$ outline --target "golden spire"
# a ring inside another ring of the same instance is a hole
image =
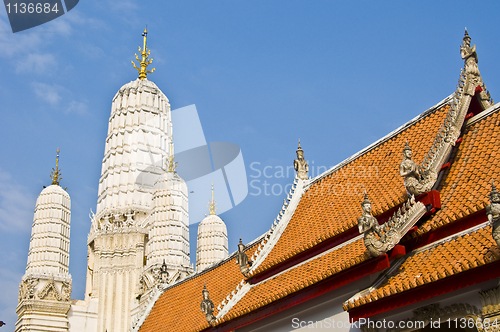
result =
[[[56,163],[56,167],[55,169],[53,168],[50,176],[52,180],[52,185],[59,185],[59,183],[62,178],[60,169],[58,168],[59,154],[59,147],[57,150]]]
[[[173,135],[171,135],[170,150],[170,154],[167,158],[167,162],[166,160],[167,166],[167,172],[175,172],[175,170],[177,166],[177,162],[174,161],[175,157],[173,151]]]
[[[150,50],[147,50],[146,42],[147,36],[147,27],[146,27],[142,35],[144,37],[143,42],[143,47],[141,52],[141,48],[139,45],[139,52],[140,52],[142,56],[142,60],[141,61],[138,57],[136,53],[135,55],[136,59],[140,62],[140,68],[138,68],[135,64],[133,60],[132,62],[134,68],[138,70],[140,79],[146,79],[147,77],[147,73],[151,73],[156,69],[154,68],[151,70],[146,70],[147,66],[152,63],[153,59],[149,59]]]
[[[213,181],[212,183],[211,200],[209,200],[209,205],[208,205],[210,213],[210,215],[216,215],[216,211],[217,209],[213,195]]]

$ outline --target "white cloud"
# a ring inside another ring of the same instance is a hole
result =
[[[21,73],[29,73],[33,72],[39,74],[43,73],[49,70],[52,70],[57,67],[57,63],[55,57],[51,54],[28,54],[25,58],[19,60],[16,66],[16,72]]]
[[[54,84],[51,85],[43,83],[35,82],[33,84],[36,96],[52,105],[54,105],[58,104],[61,99],[62,98],[60,94],[64,89],[64,88],[58,85]]]
[[[7,18],[0,17],[0,56],[11,57],[20,54],[26,53],[33,52],[39,48],[44,46],[44,40],[48,34],[35,33],[31,33],[13,34],[9,23]]]
[[[88,103],[84,102],[73,101],[75,100],[71,101],[68,108],[67,109],[67,113],[75,113],[80,115],[87,114],[88,112],[87,108],[87,104]]]
[[[27,231],[31,228],[33,217],[33,208],[35,199],[31,196],[26,188],[18,184],[8,173],[4,172],[0,168],[0,229],[5,230],[10,230],[19,229]]]

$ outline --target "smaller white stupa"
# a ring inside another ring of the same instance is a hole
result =
[[[15,331],[29,331],[40,330],[39,326],[50,326],[50,331],[68,331],[68,312],[70,308],[70,298],[72,286],[72,280],[68,269],[69,261],[71,201],[68,193],[59,184],[62,177],[58,166],[59,156],[59,149],[57,149],[56,167],[51,174],[52,184],[42,190],[37,199],[32,229],[26,272],[20,285],[19,298],[19,304],[16,310],[19,317],[15,327]]]
[[[203,219],[198,227],[197,246],[197,252],[196,271],[200,271],[211,265],[224,259],[228,256],[228,244],[227,229],[225,224],[221,218],[216,215],[216,206],[213,194],[213,182],[212,184],[212,197],[209,203],[209,208],[210,214]]]

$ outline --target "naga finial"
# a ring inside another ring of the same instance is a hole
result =
[[[135,64],[133,60],[132,63],[134,67],[134,68],[138,70],[139,74],[139,79],[146,79],[147,77],[147,73],[151,73],[156,69],[154,68],[151,70],[146,70],[147,66],[152,63],[153,59],[149,59],[150,50],[147,50],[146,42],[147,38],[147,26],[142,34],[143,38],[143,44],[142,51],[140,45],[139,47],[139,51],[142,56],[142,60],[140,60],[136,53],[135,55],[136,59],[140,62],[140,68],[138,68]]]
[[[216,215],[216,211],[217,209],[213,194],[213,187],[214,183],[212,182],[211,199],[210,201],[209,199],[209,205],[208,205],[210,213],[210,215]]]
[[[57,150],[56,161],[56,165],[55,170],[53,167],[50,177],[52,180],[52,185],[59,185],[60,181],[61,179],[62,181],[62,177],[60,169],[58,168],[59,154],[60,151],[58,147]]]

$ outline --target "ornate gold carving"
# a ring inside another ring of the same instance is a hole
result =
[[[143,46],[142,51],[140,45],[139,47],[139,51],[142,56],[142,60],[140,60],[136,53],[135,55],[136,59],[136,60],[140,62],[140,68],[138,68],[135,64],[133,60],[132,62],[134,68],[138,70],[140,79],[146,79],[147,77],[147,73],[153,73],[155,69],[154,67],[152,70],[146,70],[148,65],[152,63],[153,59],[149,59],[150,50],[147,50],[146,42],[147,38],[147,29],[146,27],[142,35],[144,37],[143,40]]]
[[[217,209],[213,194],[213,182],[212,182],[211,199],[209,202],[208,208],[209,208],[210,215],[216,215],[216,211]]]
[[[170,155],[168,156],[166,161],[167,167],[167,172],[171,172],[171,173],[175,172],[175,170],[177,166],[178,163],[174,161],[175,158],[173,150],[173,135],[171,135],[170,151]]]
[[[60,169],[58,168],[59,154],[59,148],[57,148],[56,165],[55,170],[53,167],[50,177],[52,181],[52,185],[59,185],[60,181],[61,179],[62,181],[62,177]]]

